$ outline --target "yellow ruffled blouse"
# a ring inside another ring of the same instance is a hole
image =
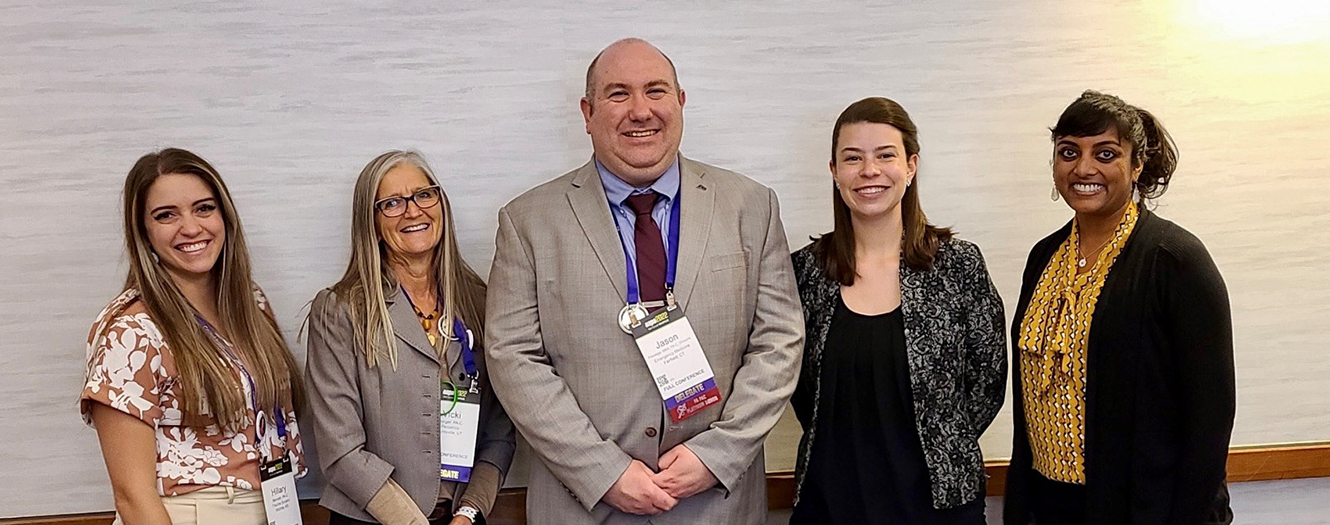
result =
[[[1108,245],[1101,250],[1090,272],[1078,273],[1079,224],[1074,222],[1070,235],[1060,246],[1043,271],[1024,313],[1018,342],[1025,424],[1035,470],[1050,480],[1076,484],[1085,484],[1084,446],[1086,357],[1090,327],[1098,297],[1112,266],[1132,232],[1139,216],[1137,203],[1131,202]]]

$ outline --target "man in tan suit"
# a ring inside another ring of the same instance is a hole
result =
[[[684,96],[669,58],[645,41],[629,38],[608,46],[591,64],[581,105],[595,157],[584,166],[526,192],[501,209],[488,297],[486,350],[496,393],[540,460],[532,463],[526,507],[530,523],[569,524],[761,524],[767,517],[763,444],[795,386],[803,346],[802,315],[775,192],[743,176],[679,156]],[[653,372],[620,317],[633,303],[658,308],[672,299],[689,322],[714,379],[715,401],[680,421],[667,412]]]

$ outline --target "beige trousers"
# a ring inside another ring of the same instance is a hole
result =
[[[261,492],[254,490],[236,489],[232,487],[214,486],[184,495],[161,497],[162,501],[174,525],[267,525],[266,513]],[[123,525],[118,514],[112,525]]]

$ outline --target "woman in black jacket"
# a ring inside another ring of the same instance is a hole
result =
[[[1144,204],[1165,192],[1178,155],[1170,136],[1151,114],[1110,95],[1087,91],[1067,108],[1052,131],[1054,199],[1063,198],[1076,214],[1069,224],[1037,243],[1029,255],[1012,330],[1013,356],[1014,443],[1004,508],[1006,524],[1198,524],[1231,521],[1224,477],[1235,404],[1230,308],[1224,282],[1203,244],[1189,232],[1149,211]]]
[[[835,229],[794,254],[793,260],[806,322],[806,345],[802,371],[792,402],[804,429],[796,473],[796,500],[791,524],[983,524],[986,480],[978,439],[1001,408],[1006,368],[1003,306],[976,245],[954,238],[950,230],[929,224],[921,209],[915,180],[919,148],[916,128],[903,108],[886,98],[869,98],[852,104],[840,116],[833,129],[831,165]]]

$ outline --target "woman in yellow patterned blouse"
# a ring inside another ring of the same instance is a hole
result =
[[[1186,230],[1150,212],[1145,203],[1164,194],[1178,159],[1171,137],[1151,114],[1110,95],[1087,91],[1067,108],[1052,131],[1054,200],[1063,199],[1075,213],[1071,222],[1034,246],[1028,259],[1013,327],[1013,392],[1015,424],[1012,465],[1008,472],[1004,516],[1007,524],[1197,524],[1231,522],[1224,477],[1226,455],[1234,417],[1234,381],[1230,311],[1224,282],[1203,244]]]

